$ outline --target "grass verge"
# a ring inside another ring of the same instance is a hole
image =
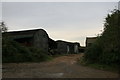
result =
[[[108,71],[116,73],[119,73],[120,71],[120,67],[119,69],[120,66],[119,66],[115,64],[110,65],[97,63],[88,63],[84,61],[82,57],[80,59],[79,58],[77,62],[79,65],[86,66],[92,68],[98,69],[101,70]]]

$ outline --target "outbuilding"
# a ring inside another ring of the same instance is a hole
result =
[[[79,50],[80,44],[76,42],[74,43],[60,40],[58,40],[57,42],[56,40],[57,46],[57,50],[60,54],[69,53],[67,54],[79,53]]]
[[[8,32],[3,33],[2,37],[3,35],[3,37],[8,36],[10,40],[11,39],[12,39],[28,47],[33,47],[47,51],[48,51],[48,43],[49,37],[45,30],[41,29],[35,29],[33,30],[16,31]]]
[[[86,47],[90,46],[96,41],[97,37],[86,37]]]

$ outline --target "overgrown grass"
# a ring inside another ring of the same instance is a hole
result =
[[[48,56],[48,52],[41,50],[39,50],[35,48],[31,47],[30,49],[29,47],[30,51],[34,54],[30,54],[32,55],[32,60],[33,62],[46,61],[52,60],[52,58],[49,54]]]
[[[2,47],[2,62],[5,63],[9,63],[13,62],[11,63],[26,62],[38,62],[51,60],[52,58],[53,57],[49,56],[47,52],[40,49],[35,48],[31,47],[26,47],[20,44],[15,41],[11,40],[8,38],[3,38]]]
[[[80,65],[89,67],[101,70],[113,72],[118,73],[120,72],[119,66],[120,67],[118,64],[113,64],[107,65],[109,64],[96,63],[92,63],[88,61],[85,60],[84,56],[82,56],[82,57],[78,59],[77,63]]]
[[[109,71],[118,73],[119,72],[119,68],[118,65],[115,64],[111,65],[101,64],[95,63],[93,64],[87,64],[86,66],[92,67],[97,69]]]

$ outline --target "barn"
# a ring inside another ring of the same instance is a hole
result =
[[[52,54],[56,54],[58,53],[62,54],[67,53],[71,54],[72,53],[79,53],[79,50],[80,44],[76,42],[74,43],[60,40],[56,41],[52,40],[54,39],[49,38],[49,37],[46,31],[42,29],[33,29],[35,30],[30,30],[16,31],[6,32],[2,34],[3,37],[8,36],[10,40],[11,39],[12,39],[17,42],[25,46],[29,47],[33,47],[43,50]]]
[[[79,53],[79,50],[80,44],[76,42],[74,43],[60,40],[58,40],[57,42],[56,40],[57,46],[57,50],[60,54],[65,53],[71,54],[75,53]]]
[[[90,46],[96,41],[97,37],[86,37],[86,47]]]
[[[48,51],[48,43],[49,37],[45,30],[41,29],[33,29],[35,30],[30,30],[18,31],[6,32],[2,34],[3,37],[6,36],[10,37],[9,38],[14,40],[28,47],[33,47],[38,48],[43,50]]]

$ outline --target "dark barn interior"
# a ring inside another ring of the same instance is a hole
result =
[[[33,41],[32,37],[26,37],[24,38],[14,39],[15,41],[22,44],[23,45],[28,46],[26,47],[31,47],[33,45],[32,42]]]

